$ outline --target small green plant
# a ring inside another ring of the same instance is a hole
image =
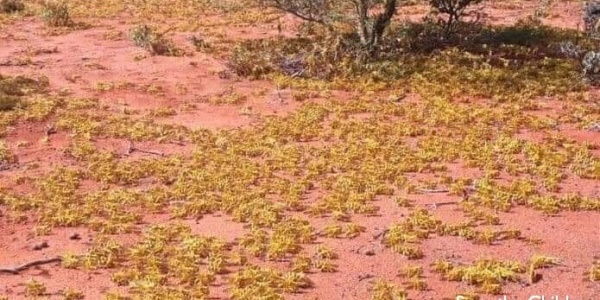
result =
[[[145,49],[154,55],[175,56],[179,56],[183,55],[183,51],[175,47],[171,41],[165,38],[165,35],[168,31],[160,33],[154,28],[148,25],[142,24],[143,25],[138,25],[132,28],[130,32],[130,36],[135,45]]]
[[[549,12],[553,3],[553,0],[541,0],[538,7],[536,8],[534,12],[533,19],[538,20],[545,18],[549,16]]]
[[[80,264],[80,260],[79,256],[76,255],[71,253],[66,253],[66,254],[62,256],[61,265],[63,267],[69,269],[73,269],[77,268]]]
[[[423,273],[423,268],[420,266],[409,266],[402,270],[401,269],[400,275],[406,277],[410,278],[413,277],[418,277],[418,278],[422,277]]]
[[[468,300],[480,300],[480,296],[471,292],[467,292],[469,293],[463,293],[457,294],[455,298],[457,299]]]
[[[8,163],[12,163],[16,161],[16,157],[10,150],[8,146],[4,141],[0,141],[0,165]]]
[[[536,254],[531,257],[530,262],[531,266],[535,269],[546,268],[554,265],[558,265],[560,262],[559,258],[545,256],[543,255]]]
[[[312,265],[312,261],[310,257],[306,256],[299,256],[293,261],[291,265],[292,269],[293,272],[297,272],[308,273],[310,270]]]
[[[591,84],[595,85],[599,84],[600,78],[600,52],[593,51],[589,51],[583,57],[581,62],[583,71],[583,75],[586,81]]]
[[[327,225],[323,230],[322,235],[331,238],[337,238],[341,236],[343,232],[342,226],[338,224],[329,224],[331,225]]]
[[[593,282],[597,282],[600,281],[600,260],[599,260],[592,264],[588,273],[588,275],[589,281]]]
[[[406,278],[404,284],[408,289],[417,290],[426,290],[428,286],[426,281],[423,278],[423,268],[420,266],[410,266],[400,271],[399,275]]]
[[[315,265],[314,263],[315,268],[324,273],[332,273],[337,271],[338,266],[329,259],[322,259],[315,261]]]
[[[531,257],[529,266],[527,272],[527,276],[531,285],[539,281],[542,276],[536,272],[537,269],[546,268],[555,265],[559,264],[559,258],[550,257],[536,254]]]
[[[26,283],[25,288],[25,292],[27,296],[32,297],[36,297],[43,296],[46,292],[46,288],[44,284],[32,278]]]
[[[328,247],[323,245],[318,245],[315,252],[315,257],[317,257],[319,259],[336,259],[338,258],[338,254],[334,252],[331,248]]]
[[[443,260],[436,261],[433,265],[433,272],[441,273],[446,280],[451,281],[461,281],[479,287],[482,293],[491,294],[497,294],[501,292],[503,284],[507,282],[517,282],[519,279],[519,274],[527,272],[521,264],[510,261],[500,261],[489,259],[479,259],[471,265],[455,265]]]
[[[25,96],[35,93],[40,93],[45,91],[49,84],[47,78],[34,79],[22,76],[6,76],[0,75],[0,111],[4,111],[11,110],[21,105],[22,103],[21,99]]]
[[[351,239],[359,236],[361,233],[366,231],[366,227],[363,226],[358,224],[353,223],[349,223],[344,226],[343,231],[345,237]]]
[[[41,16],[46,24],[52,27],[65,27],[73,25],[73,20],[71,19],[70,10],[66,2],[61,0],[47,0],[43,5],[41,12]]]
[[[584,8],[583,15],[584,24],[586,33],[592,37],[596,37],[600,36],[600,2],[596,1],[586,1],[586,4]]]
[[[196,51],[203,52],[201,51],[205,51],[211,47],[212,46],[201,37],[196,37],[194,34],[192,37],[191,35],[188,39],[193,46],[195,47]]]
[[[25,7],[24,3],[20,0],[0,0],[0,13],[13,13],[17,12],[22,11],[26,8]]]
[[[19,97],[0,93],[0,111],[6,111],[11,110],[18,106],[20,102],[20,101]]]
[[[64,291],[63,291],[62,295],[64,300],[81,300],[85,298],[83,292],[69,288]]]
[[[377,280],[371,289],[371,300],[406,300],[408,295],[405,291],[399,288],[393,284],[380,279],[381,280]]]

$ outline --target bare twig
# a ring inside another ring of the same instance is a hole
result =
[[[48,259],[38,260],[37,260],[30,262],[24,264],[13,268],[0,268],[0,274],[5,273],[11,274],[13,275],[17,275],[21,272],[29,268],[36,266],[58,262],[59,262],[63,261],[61,257],[56,257]]]
[[[38,162],[36,161],[27,161],[25,162],[16,162],[14,163],[0,162],[0,171],[7,171],[15,169],[18,169]]]
[[[382,239],[386,237],[385,236],[389,231],[389,229],[385,229],[373,235],[373,240],[376,240],[380,238],[381,237]]]
[[[133,153],[135,149],[134,143],[131,141],[129,141],[129,144],[127,149],[126,154],[129,155]]]
[[[368,273],[363,273],[365,274],[359,274],[358,277],[358,281],[360,282],[364,280],[370,279],[376,277],[372,274]]]
[[[134,152],[136,151],[144,153],[156,155],[160,156],[164,156],[164,153],[156,151],[148,150],[141,149],[136,147],[133,142],[129,140],[129,144],[128,148],[126,152],[126,155],[130,155]]]
[[[46,124],[45,129],[45,134],[48,136],[52,134],[58,133],[53,123],[48,123],[50,124]]]
[[[304,12],[302,8],[289,1],[283,0],[274,0],[269,3],[267,1],[267,5],[278,9],[291,14],[305,21],[318,23],[325,25],[325,20],[321,17],[317,15],[321,13],[320,9],[325,7],[313,7],[312,5],[309,7],[305,7]],[[311,1],[309,4],[313,4]]]
[[[596,122],[598,123],[594,123],[590,125],[587,129],[589,131],[596,132],[600,132],[600,122]]]
[[[418,188],[417,191],[421,193],[445,193],[449,192],[449,189],[430,189]]]
[[[422,193],[447,193],[451,191],[447,188],[435,189],[417,188],[416,191]],[[476,190],[475,186],[471,185],[464,187],[463,191],[464,193],[477,191]]]
[[[0,171],[5,171],[10,170],[15,167],[19,165],[18,164],[14,164],[2,162],[0,162]]]
[[[173,144],[180,146],[185,146],[186,144],[182,141],[168,141],[168,143]]]
[[[144,153],[156,155],[160,156],[164,156],[164,153],[156,151],[149,150],[145,150],[137,148],[135,148],[136,151]]]
[[[446,202],[441,202],[425,204],[425,206],[431,207],[434,210],[436,210],[439,206],[448,205],[458,204],[460,202],[456,201],[450,201]]]

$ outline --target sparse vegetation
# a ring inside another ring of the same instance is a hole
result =
[[[309,298],[324,291],[334,293],[353,288],[343,296],[377,299],[411,299],[438,297],[440,285],[455,287],[444,292],[465,299],[479,299],[478,294],[523,293],[560,282],[577,285],[573,278],[600,281],[598,263],[582,266],[569,263],[576,251],[523,258],[520,254],[551,248],[555,237],[538,223],[541,219],[567,242],[597,246],[587,237],[600,210],[600,199],[590,188],[600,177],[599,145],[595,139],[599,121],[598,96],[581,77],[594,83],[598,70],[594,36],[529,20],[506,25],[467,21],[465,12],[481,1],[422,1],[438,9],[442,26],[430,21],[403,21],[391,18],[397,9],[412,17],[426,13],[427,5],[414,5],[408,1],[266,1],[273,10],[250,0],[217,2],[172,0],[77,1],[28,3],[24,15],[41,13],[49,26],[73,26],[72,19],[107,23],[90,32],[55,36],[60,29],[21,32],[15,24],[7,24],[0,36],[23,46],[31,36],[43,35],[35,49],[10,49],[0,82],[0,222],[20,229],[7,232],[9,239],[26,230],[38,238],[55,238],[57,232],[78,231],[70,237],[75,244],[86,231],[84,250],[59,254],[58,263],[44,266],[75,276],[93,274],[110,285],[108,291],[83,283],[70,288],[32,272],[33,279],[24,284],[8,269],[0,269],[0,274],[19,295],[83,300],[91,289],[109,299],[272,299]],[[66,47],[48,52],[45,43],[99,38],[100,48],[84,55]],[[174,41],[201,28],[202,36],[187,38],[196,53],[177,48]],[[282,10],[309,22],[297,27]],[[513,12],[512,3],[494,4],[493,9]],[[556,279],[552,266],[572,275]],[[62,68],[74,59],[78,64],[65,75]],[[52,77],[7,76],[41,72]],[[132,24],[129,43],[120,36]],[[595,287],[580,285],[578,289],[587,294]],[[61,252],[61,243],[51,243],[53,251]],[[144,49],[131,54],[130,43]],[[483,260],[473,256],[479,253],[490,254]],[[20,12],[6,18],[21,20]],[[116,17],[129,17],[117,25]],[[23,251],[27,257],[41,252]],[[570,235],[574,225],[580,233]]]
[[[26,283],[26,288],[25,292],[28,297],[36,297],[43,296],[46,292],[47,290],[44,284],[32,278],[30,278]]]
[[[267,0],[266,4],[291,14],[305,21],[316,23],[326,26],[332,32],[335,22],[343,22],[352,24],[359,39],[361,45],[367,49],[372,50],[379,45],[386,29],[390,24],[392,19],[396,12],[397,0],[386,0],[382,1],[364,0],[350,0],[338,2],[327,0]],[[346,17],[344,16],[347,11],[353,12],[353,17]],[[375,9],[381,10],[373,13]]]
[[[466,11],[470,6],[478,4],[484,0],[429,0],[430,6],[434,9],[434,13],[439,14],[443,14],[447,17],[439,19],[444,25],[445,33],[450,33],[455,30],[458,23],[461,22],[464,17],[468,12]]]
[[[459,266],[443,261],[437,261],[433,266],[434,271],[442,274],[446,280],[453,281],[461,281],[471,285],[479,286],[481,293],[492,294],[500,294],[503,286],[507,282],[515,282],[519,280],[519,274],[525,273],[525,269],[520,263],[509,261],[498,261],[487,259],[475,261],[473,265]]]
[[[595,261],[597,262],[594,262],[589,271],[588,274],[589,281],[594,282],[600,281],[600,261]]]
[[[0,74],[0,111],[11,110],[21,104],[21,100],[24,96],[36,93],[40,93],[45,91],[48,85],[47,78],[41,78],[37,80],[21,76],[11,77],[13,76],[4,76]]]
[[[0,13],[13,13],[23,11],[25,8],[25,4],[20,0],[0,0]]]
[[[131,29],[130,34],[131,38],[135,44],[137,46],[145,49],[154,55],[177,56],[183,55],[183,51],[175,47],[171,41],[167,40],[164,36],[166,32],[159,33],[156,29],[147,25],[142,24],[136,26]]]
[[[371,295],[371,300],[403,300],[407,299],[407,293],[401,289],[397,287],[391,283],[383,280],[377,280],[374,284],[372,288]]]
[[[586,33],[593,37],[599,37],[600,31],[600,3],[597,1],[586,1],[584,10],[583,15],[583,19]]]
[[[16,155],[12,154],[8,146],[4,141],[0,141],[0,164],[13,163],[16,159]]]
[[[73,24],[73,22],[68,4],[62,0],[45,0],[41,12],[41,18],[45,21],[47,25],[54,27],[67,27]]]

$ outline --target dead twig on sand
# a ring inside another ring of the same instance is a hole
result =
[[[364,274],[359,274],[358,277],[358,281],[360,282],[364,280],[370,279],[375,277],[375,275],[368,273],[362,273]]]
[[[134,152],[136,151],[144,153],[156,155],[160,156],[164,156],[164,153],[159,152],[157,151],[147,150],[141,149],[136,147],[132,141],[127,141],[129,142],[129,146],[126,152],[126,155],[130,155]]]
[[[432,193],[449,193],[450,191],[450,189],[444,188],[437,189],[417,188],[416,191],[423,194]],[[463,195],[464,194],[476,191],[476,187],[472,185],[464,187],[463,191]]]
[[[418,188],[417,191],[421,193],[447,193],[450,191],[447,189],[428,189]]]
[[[11,274],[13,275],[17,275],[21,272],[31,267],[43,265],[62,261],[62,257],[56,257],[48,259],[38,260],[37,260],[30,262],[24,264],[13,268],[0,268],[0,274],[5,273]]]
[[[386,234],[389,232],[389,229],[385,229],[373,235],[373,240],[378,240],[380,238],[384,239]]]
[[[440,202],[425,204],[424,205],[431,208],[431,209],[436,210],[439,206],[450,205],[457,205],[461,202],[459,201],[450,201],[446,202]]]

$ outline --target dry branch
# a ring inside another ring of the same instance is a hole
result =
[[[447,189],[428,189],[418,188],[417,191],[421,193],[447,193],[450,191]]]
[[[24,264],[13,268],[0,268],[0,274],[5,273],[11,274],[13,275],[17,275],[21,272],[29,268],[36,266],[58,262],[59,262],[63,261],[61,257],[56,257],[48,259],[38,260],[37,260],[30,262]]]
[[[129,155],[136,151],[144,153],[156,155],[160,156],[164,156],[164,153],[156,151],[140,149],[141,148],[136,147],[132,141],[129,141],[129,144],[126,154]]]

